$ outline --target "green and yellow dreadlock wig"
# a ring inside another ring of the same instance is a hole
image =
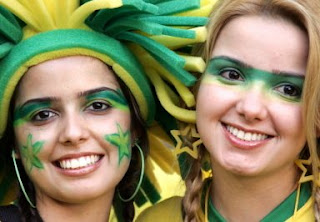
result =
[[[205,25],[213,4],[212,0],[78,0],[0,0],[0,138],[2,138],[6,128],[10,103],[17,84],[29,67],[33,66],[45,61],[61,57],[76,55],[84,55],[98,58],[111,67],[116,75],[126,84],[134,96],[139,106],[142,117],[148,125],[152,124],[155,116],[156,105],[153,93],[154,90],[161,104],[167,112],[177,119],[189,122],[195,122],[195,112],[178,107],[178,94],[188,106],[192,107],[195,103],[194,97],[187,87],[194,85],[196,78],[188,72],[202,72],[205,67],[204,60],[188,55],[188,50],[192,44],[205,41],[206,35]],[[9,200],[6,196],[10,190],[10,178],[7,178],[0,163],[0,204]]]

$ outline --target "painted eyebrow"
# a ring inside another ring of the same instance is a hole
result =
[[[42,98],[37,98],[28,100],[21,105],[20,107],[24,107],[29,105],[41,103],[48,103],[53,101],[57,101],[60,100],[56,97],[44,97]]]
[[[217,56],[212,58],[213,59],[223,59],[228,60],[237,65],[241,67],[246,68],[257,69],[253,67],[253,66],[239,60],[228,56]],[[305,78],[304,74],[301,73],[289,72],[277,70],[272,70],[270,73],[277,75],[280,75],[286,77],[298,77],[303,79]],[[269,72],[268,70],[267,72]]]
[[[23,107],[30,104],[41,103],[45,103],[57,101],[61,100],[57,97],[44,97],[42,98],[36,98],[28,100],[21,105],[20,107]],[[101,87],[93,89],[92,89],[78,93],[77,97],[84,97],[98,92],[105,91],[112,91],[116,93],[117,94],[119,94],[120,93],[115,90],[107,87]]]
[[[86,97],[93,94],[104,91],[111,91],[117,94],[118,96],[119,94],[119,92],[113,89],[106,87],[101,87],[93,89],[92,89],[78,93],[78,97]]]

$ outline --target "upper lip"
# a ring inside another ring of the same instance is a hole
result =
[[[273,134],[264,132],[260,130],[254,129],[249,129],[239,125],[235,124],[225,123],[221,123],[224,125],[228,125],[243,131],[246,132],[252,133],[261,134],[273,137],[276,135]]]

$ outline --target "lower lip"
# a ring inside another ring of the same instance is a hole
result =
[[[63,169],[59,167],[55,166],[58,170],[58,171],[64,175],[74,177],[78,177],[87,175],[98,169],[101,164],[104,157],[103,157],[97,161],[97,162],[93,164],[82,168],[72,169]]]
[[[240,139],[236,137],[232,134],[226,129],[225,125],[223,125],[224,133],[228,141],[236,148],[242,149],[245,150],[252,150],[263,145],[269,141],[271,139],[267,139],[256,141],[245,141]]]

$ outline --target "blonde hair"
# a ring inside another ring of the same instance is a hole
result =
[[[304,155],[312,160],[310,172],[314,178],[312,185],[313,194],[315,198],[315,216],[317,221],[320,221],[320,199],[319,168],[320,164],[319,162],[317,134],[320,134],[320,54],[320,24],[318,20],[320,20],[320,0],[220,0],[217,4],[210,17],[210,21],[208,25],[208,39],[206,43],[198,46],[195,50],[195,54],[201,54],[207,63],[209,60],[216,41],[223,27],[231,20],[240,16],[253,15],[269,17],[286,20],[300,27],[308,36],[309,46],[309,50],[303,96],[303,117],[307,142],[304,151]],[[201,179],[201,167],[206,151],[202,146],[203,151],[197,160],[191,159],[189,161],[190,170],[186,178],[186,182],[187,190],[183,200],[184,218],[184,222],[194,222],[199,221],[199,215],[201,203],[201,191],[204,183]],[[198,85],[195,89],[195,93],[197,93]]]

